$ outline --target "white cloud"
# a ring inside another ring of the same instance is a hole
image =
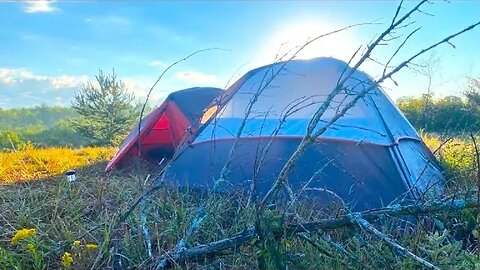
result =
[[[136,78],[124,78],[122,79],[121,79],[128,91],[133,93],[136,97],[145,97],[148,91],[153,83],[148,82],[148,81]]]
[[[57,105],[69,105],[75,93],[83,83],[87,81],[88,77],[84,75],[80,76],[63,75],[53,76],[38,75],[29,70],[22,68],[15,69],[11,68],[0,68],[0,96],[4,97],[0,103],[0,107],[22,107],[42,104]]]
[[[87,82],[88,81],[88,77],[84,75],[80,76],[79,76],[60,75],[62,76],[58,76],[49,78],[50,81],[53,87],[57,89],[77,87]]]
[[[14,85],[22,82],[25,80],[33,80],[42,81],[47,80],[47,76],[41,76],[35,75],[31,72],[27,70],[23,69],[18,69],[0,68],[0,83],[7,85]]]
[[[156,60],[154,61],[153,61],[147,64],[150,66],[155,67],[165,67],[167,66],[166,63],[165,63],[161,61]]]
[[[218,78],[216,76],[194,71],[181,71],[183,72],[178,72],[175,74],[175,78],[180,80],[185,81],[196,83],[214,83],[218,82]]]
[[[97,17],[84,19],[86,23],[95,24],[100,24],[119,25],[126,25],[130,24],[130,21],[126,18],[125,18],[118,16],[107,16],[103,17]]]
[[[58,11],[59,9],[53,6],[54,1],[52,0],[34,0],[30,1],[26,1],[24,11],[28,13],[48,13]]]
[[[69,75],[57,75],[53,76],[39,75],[25,68],[4,68],[0,67],[0,107],[5,108],[33,106],[42,104],[70,106],[76,91],[78,91],[83,84],[90,81],[96,85],[95,79],[84,75],[77,76]],[[134,94],[138,100],[143,101],[147,94],[153,83],[152,78],[126,77],[121,78],[124,83],[128,91]],[[175,89],[166,81],[164,81],[161,88],[157,87],[152,93],[149,100],[153,104],[159,104],[170,93],[171,89]]]
[[[18,69],[0,68],[0,83],[6,85],[12,86],[29,81],[46,82],[51,85],[54,89],[68,88],[80,86],[88,80],[87,76],[83,75],[81,76],[72,76],[68,75],[52,76],[37,75],[28,70],[24,69]]]

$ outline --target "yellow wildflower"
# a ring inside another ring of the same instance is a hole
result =
[[[81,242],[80,240],[76,240],[74,241],[73,242],[73,248],[76,248],[80,246]]]
[[[27,243],[27,249],[32,253],[36,252],[35,251],[35,245],[33,243],[29,243],[28,245]]]
[[[74,261],[72,256],[71,253],[67,252],[64,252],[63,256],[61,258],[61,265],[65,268],[69,267],[73,262]]]
[[[32,228],[33,229],[23,229],[17,230],[15,234],[11,240],[11,244],[14,245],[15,245],[20,241],[31,237],[36,235],[36,229]]]
[[[96,249],[97,249],[98,246],[96,244],[90,243],[91,244],[86,244],[86,246],[84,247],[88,248],[86,249],[92,251]]]

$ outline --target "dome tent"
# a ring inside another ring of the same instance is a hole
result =
[[[164,157],[170,157],[173,153],[181,144],[187,130],[195,125],[203,114],[203,110],[217,97],[223,92],[220,88],[198,87],[181,90],[171,93],[162,104],[141,120],[140,134],[138,130],[139,123],[136,123],[125,140],[121,144],[117,153],[107,164],[106,171],[123,164],[130,158],[134,156],[139,156],[147,160],[160,160]],[[140,152],[137,144],[140,139]]]
[[[206,188],[212,185],[226,163],[232,146],[238,141],[221,188],[250,190],[252,179],[256,179],[259,195],[265,194],[271,187],[279,173],[306,133],[308,123],[315,112],[334,88],[344,72],[350,69],[345,62],[331,58],[318,58],[309,60],[294,60],[261,67],[249,72],[241,78],[222,95],[219,102],[206,111],[205,119],[215,110],[214,116],[190,139],[191,143],[174,159],[165,178],[182,185]],[[294,192],[304,188],[307,183],[314,196],[325,197],[325,191],[338,196],[354,210],[361,210],[384,206],[400,198],[415,199],[425,192],[441,190],[444,180],[433,156],[414,129],[381,88],[375,87],[342,117],[331,126],[306,150],[289,175],[289,184]],[[324,125],[359,92],[372,84],[372,78],[360,71],[355,71],[345,84],[345,89],[332,100],[331,105],[323,115],[317,129]],[[258,89],[263,89],[251,108],[239,138],[235,136]],[[267,86],[268,77],[278,72]],[[260,153],[268,148],[262,159]]]

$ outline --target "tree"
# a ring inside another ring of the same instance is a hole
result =
[[[467,97],[468,101],[471,105],[471,106],[476,108],[480,107],[480,78],[469,78],[468,88],[467,89],[464,94]]]
[[[416,65],[412,65],[412,70],[416,73],[426,77],[427,81],[426,93],[422,94],[423,104],[423,108],[419,120],[420,127],[423,129],[428,129],[431,122],[432,122],[433,113],[433,82],[440,67],[440,58],[436,56],[436,55],[433,51],[428,58],[420,59]]]
[[[404,97],[397,100],[397,104],[400,109],[413,126],[418,129],[422,129],[427,132],[446,133],[479,132],[480,128],[480,113],[475,113],[478,107],[465,93],[467,98],[466,100],[461,97],[455,96],[449,96],[442,98],[436,98],[430,97],[428,101],[423,97]],[[424,110],[426,102],[429,102],[429,121],[428,125],[425,125],[424,119]]]
[[[84,136],[91,139],[91,145],[114,145],[119,142],[128,131],[135,121],[138,109],[133,103],[135,96],[128,92],[123,82],[117,79],[115,71],[110,74],[104,74],[101,69],[96,77],[97,86],[90,82],[84,84],[80,90],[76,94],[72,106],[80,116],[71,121],[75,130]]]

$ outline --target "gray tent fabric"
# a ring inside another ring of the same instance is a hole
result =
[[[181,109],[184,114],[192,123],[198,120],[203,115],[203,110],[207,107],[210,102],[220,95],[223,90],[218,88],[208,87],[196,87],[182,90],[171,93],[167,98],[169,100],[173,102]]]
[[[307,124],[335,87],[342,75],[351,70],[345,62],[331,58],[317,58],[309,60],[294,60],[261,67],[247,73],[222,94],[220,103],[212,106],[216,112],[205,124],[182,154],[175,159],[167,173],[167,178],[178,184],[206,188],[213,185],[227,161],[230,150],[237,140],[235,155],[228,168],[229,172],[221,184],[223,190],[243,189],[248,192],[253,181],[257,182],[260,197],[270,188],[281,169],[306,134]],[[317,190],[319,198],[323,196],[321,190],[336,194],[353,209],[358,210],[380,207],[400,200],[415,200],[424,194],[437,194],[442,191],[444,179],[433,156],[412,126],[380,87],[375,87],[342,117],[326,130],[298,161],[289,176],[289,183],[294,191],[306,189]],[[345,84],[340,94],[336,95],[315,129],[321,128],[361,91],[373,85],[373,79],[361,71],[355,71]],[[237,139],[236,135],[245,118],[245,126]],[[260,160],[263,151],[265,159]]]

